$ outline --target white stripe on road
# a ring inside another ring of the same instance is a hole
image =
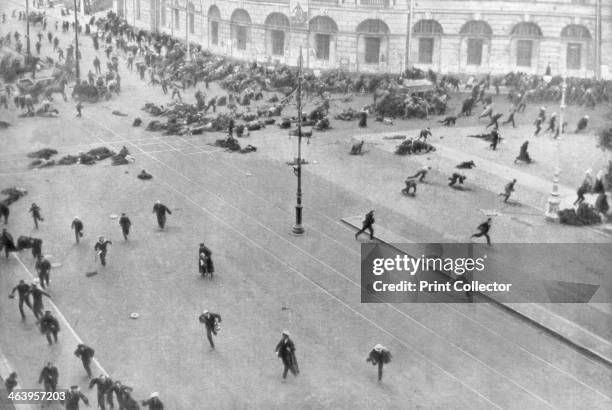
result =
[[[76,340],[78,344],[83,344],[83,340],[81,339],[65,317],[51,298],[48,298],[48,303],[52,306],[61,322],[64,324],[65,328],[67,328]],[[36,277],[33,274],[21,260],[16,253],[11,253],[27,273],[33,281]],[[96,358],[94,357],[92,360],[93,364],[105,375],[109,375]]]

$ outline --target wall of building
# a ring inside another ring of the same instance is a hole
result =
[[[413,15],[410,19],[410,0],[265,0],[193,0],[195,27],[189,38],[216,53],[249,60],[279,62],[293,65],[297,64],[300,45],[303,51],[305,65],[312,68],[331,68],[340,67],[355,71],[380,72],[398,72],[408,65],[443,72],[468,74],[485,73],[503,73],[513,70],[542,74],[550,64],[553,73],[589,77],[597,74],[598,46],[603,76],[612,76],[612,2],[604,0],[416,0]],[[185,39],[186,9],[188,3],[184,0],[124,0],[127,20],[139,27],[166,32]],[[317,60],[314,42],[315,38],[307,22],[318,16],[325,16],[334,20],[337,30],[332,36],[329,60]],[[486,22],[490,28],[490,35],[477,37],[483,41],[481,65],[469,65],[467,59],[468,39],[475,36],[460,34],[465,24],[473,20]],[[271,55],[271,27],[266,26],[266,20],[271,13],[281,13],[291,21],[285,33],[285,48],[282,56]],[[237,9],[247,11],[250,20],[247,50],[238,50],[235,39],[231,37],[232,13]],[[380,62],[367,64],[364,57],[366,37],[380,37]],[[517,44],[523,40],[531,40],[533,57],[530,66],[517,66]],[[431,63],[419,63],[419,41],[421,37],[434,37],[433,57]],[[419,20],[435,20],[441,27],[443,33],[432,35],[412,32]],[[381,20],[386,27],[385,33],[357,33],[358,25],[367,20]],[[539,28],[540,36],[529,38],[513,35],[513,29],[520,23],[533,23]],[[561,38],[562,30],[571,24],[587,28],[590,38],[573,39]],[[581,49],[580,68],[571,70],[566,67],[568,43]],[[219,26],[218,45],[211,42],[210,23],[214,19]],[[150,12],[166,8],[166,25],[158,24],[160,17],[153,19]],[[601,37],[597,35],[597,1],[601,2]],[[297,5],[307,16],[301,19],[296,10]],[[140,3],[140,18],[134,18],[133,11],[138,9]],[[218,16],[210,15],[212,7],[218,9]],[[179,10],[178,26],[174,13]],[[408,36],[410,21],[412,34]]]

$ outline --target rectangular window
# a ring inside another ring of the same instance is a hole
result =
[[[280,55],[280,56],[284,55],[284,46],[285,32],[281,30],[271,30],[272,50],[272,54],[275,55]]]
[[[364,37],[365,45],[365,64],[378,64],[380,61],[380,46],[381,40],[377,37]]]
[[[582,45],[579,43],[567,43],[567,54],[566,59],[567,69],[576,70],[581,70],[581,63]]]
[[[236,29],[236,33],[237,49],[240,50],[246,50],[247,38],[247,32],[246,27],[242,26],[237,26]]]
[[[160,11],[161,15],[161,24],[164,28],[165,27],[167,23],[166,20],[166,4],[165,0],[162,0],[161,3]]]
[[[141,7],[140,0],[136,0],[136,19],[138,19],[138,21],[141,17]]]
[[[180,14],[179,9],[174,9],[174,29],[176,30],[180,29]]]
[[[532,53],[533,41],[529,40],[517,40],[517,66],[527,67],[531,67],[532,61]]]
[[[211,43],[214,45],[218,45],[218,22],[216,21],[211,21],[210,24],[210,29]]]
[[[468,39],[467,44],[467,65],[473,65],[480,66],[482,63],[483,39]]]
[[[330,42],[331,38],[330,35],[324,34],[315,34],[316,50],[316,59],[328,61],[330,56]]]
[[[195,30],[195,14],[191,13],[189,13],[189,30],[191,34],[194,34]]]
[[[419,63],[424,64],[433,64],[433,60],[434,38],[419,38],[419,45],[418,43],[419,48],[418,53],[419,53],[418,58]]]

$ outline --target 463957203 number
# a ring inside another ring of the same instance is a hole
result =
[[[11,400],[15,404],[40,404],[55,401],[64,401],[66,398],[66,394],[67,390],[60,390],[52,392],[30,389],[16,389],[8,394],[8,400]]]

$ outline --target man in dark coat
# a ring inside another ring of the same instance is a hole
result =
[[[46,366],[42,370],[40,374],[38,383],[44,385],[45,392],[56,392],[59,377],[59,373],[57,367],[53,366],[51,362],[48,362]]]
[[[492,150],[496,150],[496,148],[499,142],[500,138],[500,137],[499,133],[497,129],[494,129],[491,133],[491,142],[490,146]]]
[[[204,243],[201,243],[199,247],[198,255],[199,253],[198,262],[198,266],[200,274],[205,278],[208,273],[212,281],[214,270],[214,265],[212,259],[212,253],[209,248],[206,247]]]
[[[4,202],[0,202],[0,220],[3,216],[4,218],[4,224],[6,225],[8,222],[8,218],[10,213],[10,209],[9,208]]]
[[[590,188],[587,182],[585,182],[578,188],[577,193],[577,198],[573,205],[579,205],[585,200],[585,196],[584,195],[589,192],[589,188]]]
[[[499,194],[498,196],[503,196],[504,198],[504,203],[507,203],[508,199],[510,198],[511,194],[515,190],[514,187],[517,181],[518,180],[514,179],[512,181],[505,185],[504,192]]]
[[[366,361],[372,363],[372,365],[378,365],[378,379],[379,383],[382,379],[383,371],[383,365],[389,363],[391,359],[391,355],[390,351],[380,344],[376,344],[370,352]]]
[[[11,393],[18,384],[17,377],[17,373],[15,372],[11,372],[8,377],[5,381],[5,387],[8,393]]]
[[[213,351],[215,348],[214,342],[212,337],[213,333],[216,336],[219,329],[219,323],[221,323],[221,317],[219,314],[210,312],[208,310],[204,310],[202,314],[199,317],[199,321],[204,324],[206,328],[207,338]]]
[[[32,309],[35,317],[38,319],[43,315],[44,304],[43,306],[42,296],[46,296],[46,297],[50,298],[50,295],[43,291],[38,287],[39,279],[37,279],[30,285],[30,293],[32,296]]]
[[[490,230],[492,222],[492,218],[489,217],[486,221],[480,224],[477,229],[479,231],[471,236],[470,238],[479,237],[485,236],[488,245],[492,247],[491,242],[489,234],[488,234]]]
[[[91,379],[89,386],[90,390],[95,386],[97,386],[97,399],[98,407],[102,410],[106,410],[105,403],[105,398],[110,407],[113,408],[113,404],[112,395],[114,389],[114,385],[112,380],[107,376],[102,374],[99,377]],[[120,400],[120,408],[122,402]]]
[[[73,229],[75,233],[76,242],[78,245],[80,237],[83,237],[83,232],[84,226],[82,222],[77,215],[74,219],[71,225],[71,229]]]
[[[53,335],[53,340],[58,344],[58,333],[60,329],[59,321],[51,314],[51,311],[47,310],[44,315],[40,320],[40,327],[41,333],[45,334],[49,345],[52,345],[52,340],[51,335]]]
[[[140,410],[140,407],[138,403],[131,395],[131,394],[133,390],[131,387],[124,386],[123,398],[124,402],[123,403],[123,409],[126,410]],[[163,405],[160,401],[159,405],[160,403],[163,409]]]
[[[31,238],[31,244],[32,256],[36,259],[43,256],[42,251],[42,246],[43,242],[42,239],[36,238]]]
[[[78,385],[73,385],[70,389],[66,394],[64,402],[66,410],[79,410],[79,402],[82,400],[89,407],[89,402],[87,398],[80,390]]]
[[[35,228],[38,229],[38,221],[39,221],[43,222],[44,220],[41,215],[41,209],[36,203],[32,203],[31,207],[29,211],[32,215],[33,221],[34,219]]]
[[[165,409],[163,404],[159,398],[159,393],[155,392],[150,395],[149,399],[142,401],[142,405],[144,406],[148,406],[149,410],[161,410]]]
[[[157,217],[157,221],[160,228],[160,229],[164,229],[166,221],[166,213],[168,214],[172,214],[172,212],[164,205],[158,200],[155,204],[153,208],[153,213],[155,213]]]
[[[94,349],[84,344],[78,344],[76,349],[74,353],[75,356],[81,359],[83,366],[87,373],[89,379],[92,377],[91,367],[91,362],[93,358],[95,353]]]
[[[372,210],[366,214],[365,217],[364,221],[362,223],[362,227],[355,235],[355,239],[357,239],[360,234],[366,232],[364,231],[368,230],[370,234],[370,240],[372,240],[374,236],[374,234],[373,225],[375,221],[374,216],[374,210]]]
[[[123,236],[126,241],[128,240],[128,237],[131,225],[131,221],[130,220],[125,213],[122,213],[120,218],[119,220],[119,224],[121,227]]]
[[[283,331],[281,340],[277,345],[275,351],[279,358],[282,360],[284,368],[282,377],[285,382],[288,371],[290,371],[296,377],[299,373],[299,369],[295,353],[296,348],[293,342],[290,338],[290,335],[288,331]]]
[[[100,261],[102,266],[106,266],[107,245],[108,246],[109,244],[113,245],[111,241],[107,240],[102,236],[100,236],[98,242],[94,245],[94,250],[99,257],[100,257]]]
[[[588,124],[589,116],[587,115],[583,116],[578,122],[577,127],[575,131],[575,133],[578,133],[586,128]]]
[[[527,163],[531,163],[532,161],[528,152],[528,147],[529,143],[530,142],[526,141],[521,145],[519,155],[515,158],[514,163],[517,163],[517,161],[523,161]]]
[[[19,302],[19,309],[22,319],[25,320],[26,318],[23,308],[24,302],[32,310],[32,305],[29,299],[30,291],[30,285],[26,284],[24,280],[20,280],[19,284],[15,287],[14,287],[9,296],[9,298],[14,298],[15,291],[19,292],[18,293]]]
[[[367,111],[364,110],[359,113],[360,117],[358,125],[360,128],[364,128],[367,127]]]
[[[41,286],[44,290],[48,285],[49,287],[51,265],[49,261],[40,254],[35,265],[35,268],[38,274]]]
[[[8,259],[9,253],[10,252],[12,252],[16,250],[15,244],[12,235],[5,229],[3,229],[0,238],[0,250],[4,249],[6,259]]]
[[[448,185],[450,186],[454,186],[458,181],[460,184],[464,184],[463,183],[467,178],[466,176],[455,172],[447,179],[450,181]]]

